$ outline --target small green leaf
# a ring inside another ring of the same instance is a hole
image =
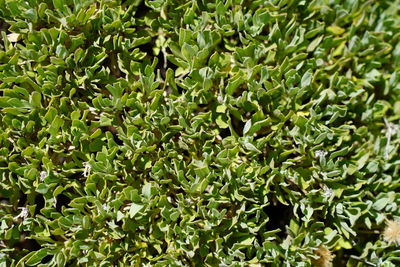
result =
[[[311,70],[308,70],[303,76],[301,80],[301,87],[305,87],[310,85],[311,83],[313,74]]]
[[[144,205],[133,203],[132,203],[130,208],[129,210],[129,214],[130,218],[134,218],[137,213],[144,207]]]
[[[39,250],[34,252],[31,252],[31,256],[27,259],[26,264],[29,266],[34,266],[38,264],[42,261],[42,259],[49,255],[53,255],[52,254],[50,250],[46,248],[43,248]]]
[[[327,29],[328,32],[333,34],[336,35],[340,35],[344,33],[345,31],[346,30],[338,26],[334,25],[332,26],[328,26]]]
[[[228,125],[222,118],[222,116],[218,116],[216,120],[216,124],[221,128],[225,129],[229,127],[229,123]]]

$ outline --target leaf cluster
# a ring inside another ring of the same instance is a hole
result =
[[[395,266],[400,264],[400,250],[381,236],[387,219],[399,219],[400,83],[400,0],[363,1],[359,0],[217,0],[213,1],[153,0],[43,0],[1,0],[0,8],[0,266],[311,266],[321,261],[323,253],[337,266]]]

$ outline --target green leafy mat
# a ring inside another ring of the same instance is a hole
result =
[[[400,118],[400,0],[263,0],[248,1],[242,0],[211,1],[155,0],[102,1],[80,0],[0,0],[0,266],[347,266],[400,266],[400,178],[399,174]]]

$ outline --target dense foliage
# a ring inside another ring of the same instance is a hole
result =
[[[400,0],[228,0],[224,1],[144,0],[113,1],[109,0],[0,0],[0,266],[129,266],[329,266],[333,260],[334,266],[400,266],[400,191],[399,161],[400,142]]]

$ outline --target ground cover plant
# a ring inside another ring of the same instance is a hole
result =
[[[400,0],[395,0],[215,0],[211,1],[161,0],[96,1],[88,0],[0,0],[0,266],[342,266],[400,266],[399,157],[400,129]]]

